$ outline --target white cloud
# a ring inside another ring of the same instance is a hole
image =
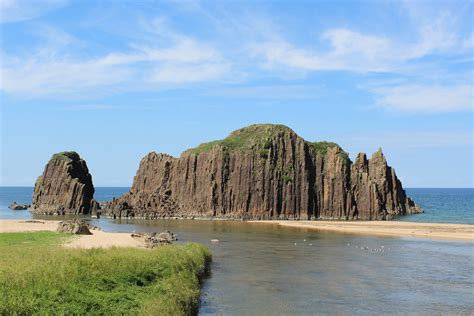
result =
[[[265,68],[287,67],[305,71],[343,70],[362,73],[373,72],[388,72],[399,73],[413,68],[407,64],[413,60],[438,52],[451,50],[458,53],[462,52],[467,53],[469,39],[455,39],[452,34],[436,32],[437,28],[430,28],[423,31],[420,41],[415,43],[406,43],[397,41],[381,36],[360,33],[352,30],[339,28],[327,30],[320,37],[329,43],[330,47],[329,51],[296,47],[287,41],[282,39],[275,41],[263,42],[252,45],[252,50],[257,57],[261,57]]]
[[[153,89],[171,85],[180,85],[212,80],[222,77],[230,70],[230,65],[215,48],[207,44],[186,36],[169,32],[162,36],[166,37],[166,46],[155,46],[154,40],[148,43],[130,44],[130,52],[110,52],[102,56],[85,59],[72,58],[68,53],[75,48],[66,46],[73,42],[73,37],[61,31],[56,31],[50,28],[43,28],[45,32],[42,37],[48,38],[55,34],[59,35],[56,40],[49,45],[42,47],[28,57],[22,58],[9,56],[4,54],[0,70],[0,90],[7,93],[25,96],[38,96],[93,95],[97,93],[105,93],[109,90],[116,91],[127,91],[143,89]],[[155,36],[157,43],[160,38]]]
[[[377,97],[376,104],[381,107],[406,112],[445,112],[469,110],[474,110],[473,99],[473,85],[468,85],[446,86],[401,85],[387,88],[381,88],[374,91]]]
[[[28,60],[10,59],[5,61],[0,71],[0,87],[2,91],[13,94],[18,94],[23,96],[56,94],[61,95],[80,93],[90,89],[92,91],[102,87],[122,83],[133,74],[133,69],[125,67],[113,67],[103,63],[102,59],[82,61],[47,59],[40,56],[34,56]]]
[[[255,54],[263,57],[263,64],[265,68],[274,68],[280,66],[294,68],[298,70],[307,71],[341,70],[359,72],[378,72],[387,71],[394,68],[396,60],[393,53],[394,49],[393,44],[386,38],[362,34],[346,29],[332,29],[323,33],[321,38],[329,42],[332,50],[325,52],[321,50],[298,48],[286,41],[282,40],[255,44],[252,48]]]
[[[383,35],[361,32],[348,28],[331,28],[320,33],[319,37],[322,42],[327,44],[328,48],[317,46],[317,42],[309,43],[304,46],[295,45],[281,36],[270,36],[267,40],[255,41],[251,48],[255,56],[261,60],[262,64],[266,69],[279,70],[286,68],[305,72],[328,71],[346,71],[362,73],[375,72],[402,73],[411,73],[416,72],[416,66],[412,63],[417,61],[421,65],[420,59],[437,54],[445,54],[447,62],[450,56],[472,56],[472,30],[468,37],[462,37],[459,31],[455,14],[448,11],[431,12],[428,19],[420,9],[410,9],[409,15],[413,23],[413,29],[412,33],[401,38],[389,37]],[[430,64],[426,60],[423,64]]]
[[[264,94],[268,97],[298,95],[299,90],[306,96],[311,97],[311,92],[291,85],[293,79],[304,79],[306,73],[322,71],[346,71],[364,74],[375,72],[392,73],[391,78],[403,78],[400,82],[381,84],[377,87],[364,87],[377,96],[377,106],[404,111],[434,112],[453,111],[470,109],[469,87],[465,78],[460,81],[461,74],[439,68],[434,61],[419,61],[430,54],[447,53],[442,62],[449,62],[454,53],[458,61],[472,58],[472,34],[462,39],[454,29],[454,20],[450,14],[430,14],[428,19],[418,11],[410,9],[414,24],[413,36],[406,36],[402,39],[339,27],[324,30],[319,33],[319,40],[300,47],[285,39],[277,27],[259,15],[243,15],[245,23],[232,12],[216,16],[195,2],[188,9],[198,11],[210,20],[218,32],[224,34],[225,39],[231,38],[230,47],[225,47],[226,41],[218,42],[220,49],[213,43],[184,35],[169,28],[165,19],[141,20],[128,36],[128,50],[112,50],[97,56],[81,57],[75,52],[91,51],[82,49],[92,43],[85,43],[64,31],[44,25],[35,31],[44,39],[44,45],[21,58],[3,54],[0,69],[0,90],[7,93],[28,97],[74,95],[82,96],[141,90],[154,90],[202,82],[237,83],[240,87],[227,89],[227,95],[260,97]],[[266,79],[280,77],[288,81],[281,86],[289,86],[285,91],[278,87],[261,87],[247,88],[241,86],[262,78]],[[412,82],[431,82],[431,85],[405,85],[406,77],[396,74],[411,75]],[[0,5],[7,8],[16,6],[19,2],[11,0],[0,0]],[[435,82],[460,82],[464,85],[445,87]],[[50,0],[44,3],[60,3]],[[115,35],[126,37],[121,33]]]
[[[361,54],[369,59],[378,57],[382,54],[384,54],[392,48],[392,44],[387,38],[371,35],[366,35],[346,29],[330,29],[322,34],[322,38],[330,42],[333,49],[332,54],[335,56],[346,56],[349,54]]]
[[[8,23],[22,21],[32,19],[40,16],[50,11],[58,8],[66,4],[66,0],[43,0],[39,1],[17,0],[0,0],[0,23]]]

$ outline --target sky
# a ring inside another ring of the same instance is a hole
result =
[[[360,151],[372,155],[380,146],[405,187],[473,187],[473,126],[474,40],[473,35],[474,1],[134,1],[0,0],[0,186],[32,186],[53,153],[73,149],[86,160],[96,186],[130,186],[141,159],[150,151],[163,152],[176,156],[186,149],[205,142],[226,137],[231,131],[255,123],[275,123],[287,125],[308,141],[324,140],[337,142],[354,158]]]

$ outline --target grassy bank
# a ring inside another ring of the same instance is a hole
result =
[[[0,233],[0,315],[9,314],[90,314],[123,314],[184,315],[196,313],[199,302],[200,285],[199,281],[212,257],[206,247],[198,244],[187,244],[183,246],[169,246],[151,250],[128,248],[96,249],[86,250],[61,248],[61,244],[67,236],[51,232],[37,232],[33,233]]]

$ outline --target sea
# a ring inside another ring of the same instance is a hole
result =
[[[89,219],[91,223],[111,232],[156,231],[171,230],[179,235],[178,243],[199,242],[207,245],[213,254],[211,274],[203,283],[199,315],[369,315],[392,314],[451,315],[474,315],[474,244],[469,242],[432,240],[419,238],[366,236],[262,225],[236,221],[138,220],[115,220],[103,218]],[[423,214],[400,217],[401,221],[474,224],[474,189],[407,188],[407,194],[425,210]],[[14,211],[7,209],[10,202],[30,203],[33,187],[0,187],[0,219],[26,219],[43,217],[34,216],[28,211]],[[108,201],[128,191],[127,187],[96,187],[95,198],[99,201]],[[219,243],[213,243],[210,239],[218,239]]]

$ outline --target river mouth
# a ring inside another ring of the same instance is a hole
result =
[[[470,242],[445,241],[392,237],[366,236],[258,223],[237,221],[187,220],[115,220],[104,218],[97,219],[83,218],[107,232],[157,232],[168,230],[178,234],[178,243],[197,242],[207,245],[214,256],[210,274],[203,282],[199,315],[263,315],[354,314],[358,315],[377,314],[471,314],[474,309],[474,244]],[[62,220],[69,216],[36,216],[27,211],[5,211],[8,217]]]
[[[263,315],[354,314],[358,315],[377,314],[452,314],[471,315],[474,308],[474,243],[391,237],[367,236],[284,227],[275,225],[237,221],[173,220],[131,220],[91,219],[85,216],[93,224],[111,232],[145,232],[169,230],[179,235],[178,243],[199,242],[207,245],[213,254],[211,274],[203,283],[199,315]],[[421,201],[426,213],[418,216],[420,220],[430,222],[472,223],[473,189],[448,190],[440,189],[420,189],[408,192]],[[32,188],[0,188],[0,219],[24,219],[39,218],[27,211],[12,211],[6,208],[13,201],[20,203],[31,203]],[[129,188],[97,188],[97,198],[104,202],[125,193]],[[66,217],[49,217],[43,219],[62,219]],[[210,242],[218,238],[218,243]]]
[[[125,220],[91,219],[91,223],[111,232],[145,232],[169,230],[179,235],[178,243],[199,242],[207,245],[213,254],[211,274],[203,283],[200,315],[230,314],[249,315],[329,314],[427,313],[470,314],[474,307],[473,281],[474,262],[473,258],[474,248],[472,243],[384,237],[370,237],[261,224],[236,221],[178,220]]]

